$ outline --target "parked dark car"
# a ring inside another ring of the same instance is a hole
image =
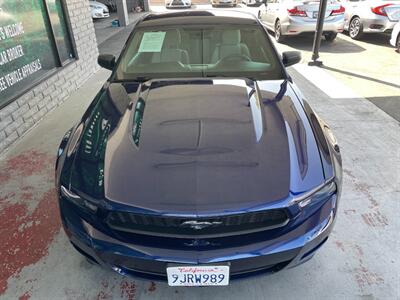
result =
[[[172,285],[227,285],[230,279],[265,273],[271,273],[298,265],[310,259],[328,238],[335,220],[342,181],[341,158],[338,145],[330,129],[313,111],[284,68],[301,60],[299,52],[286,52],[279,56],[264,28],[256,18],[246,13],[198,10],[163,14],[149,14],[137,23],[117,62],[112,55],[100,55],[99,64],[113,72],[76,126],[66,133],[59,148],[56,166],[56,182],[63,225],[72,245],[89,260],[123,274],[166,280]]]

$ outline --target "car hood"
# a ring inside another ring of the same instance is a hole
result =
[[[288,198],[292,194],[304,192],[322,183],[324,179],[318,148],[306,116],[288,81],[255,81],[239,79],[202,80],[175,80],[151,81],[140,84],[111,84],[105,88],[96,106],[87,117],[85,129],[74,164],[71,180],[74,187],[88,194],[104,192],[105,198],[111,202],[157,212],[186,213],[203,213],[244,210],[273,204]]]

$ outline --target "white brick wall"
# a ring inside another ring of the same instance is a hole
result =
[[[88,3],[87,1],[79,0],[66,0],[67,8],[75,41],[77,54],[79,59],[63,68],[53,76],[8,105],[0,110],[0,153],[5,150],[43,117],[47,113],[65,100],[69,94],[78,88],[93,74],[98,70],[97,60],[98,52],[96,37]]]

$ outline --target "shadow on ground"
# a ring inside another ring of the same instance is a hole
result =
[[[334,42],[328,42],[323,38],[321,42],[320,52],[331,53],[357,53],[361,52],[366,51],[366,49],[351,42],[342,39],[339,34]],[[283,44],[295,48],[299,50],[308,51],[312,51],[313,43],[313,34],[307,35],[288,37],[284,40]]]
[[[394,48],[390,45],[389,40],[390,42],[390,34],[388,33],[367,33],[369,34],[364,34],[360,41],[388,48]],[[344,34],[347,36],[348,38],[348,34]]]
[[[344,70],[323,65],[322,68],[326,69],[327,70],[335,72],[340,73],[354,77],[355,77],[366,80],[371,81],[385,85],[400,89],[400,85],[394,84],[396,83],[389,82],[375,78],[352,72],[351,72]]]
[[[383,97],[372,97],[366,98],[373,103],[379,108],[385,112],[396,120],[400,122],[400,96],[387,96]]]

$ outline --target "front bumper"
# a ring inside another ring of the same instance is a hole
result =
[[[99,11],[94,11],[96,12],[92,12],[92,18],[95,19],[108,18],[110,16],[109,12]]]
[[[190,8],[191,6],[191,2],[182,0],[173,0],[170,2],[166,2],[165,4],[166,8]]]
[[[230,264],[231,279],[239,278],[264,273],[273,273],[282,269],[296,266],[310,259],[318,248],[326,241],[332,229],[336,214],[336,194],[328,200],[306,220],[293,229],[281,235],[268,236],[268,232],[263,232],[265,239],[261,242],[226,248],[206,250],[194,247],[185,250],[169,248],[160,243],[157,247],[144,245],[139,242],[128,243],[120,240],[100,230],[79,215],[74,207],[69,201],[60,199],[60,206],[62,219],[65,231],[74,247],[82,254],[91,260],[105,267],[110,268],[123,275],[129,275],[158,280],[166,280],[166,268],[169,263],[195,265],[199,264],[226,263]],[[245,235],[239,238],[246,239]]]
[[[262,1],[260,0],[247,0],[246,5],[249,6],[260,6],[262,5]]]
[[[281,24],[282,35],[298,35],[302,33],[306,33],[310,32],[314,33],[316,29],[316,19],[311,21],[307,18],[301,17],[288,17],[287,20],[282,23]],[[344,28],[344,19],[343,14],[339,16],[329,17],[324,20],[324,24],[323,29],[324,32],[331,32],[338,33],[343,32]]]
[[[234,0],[212,0],[212,5],[215,6],[236,6],[238,2]]]

